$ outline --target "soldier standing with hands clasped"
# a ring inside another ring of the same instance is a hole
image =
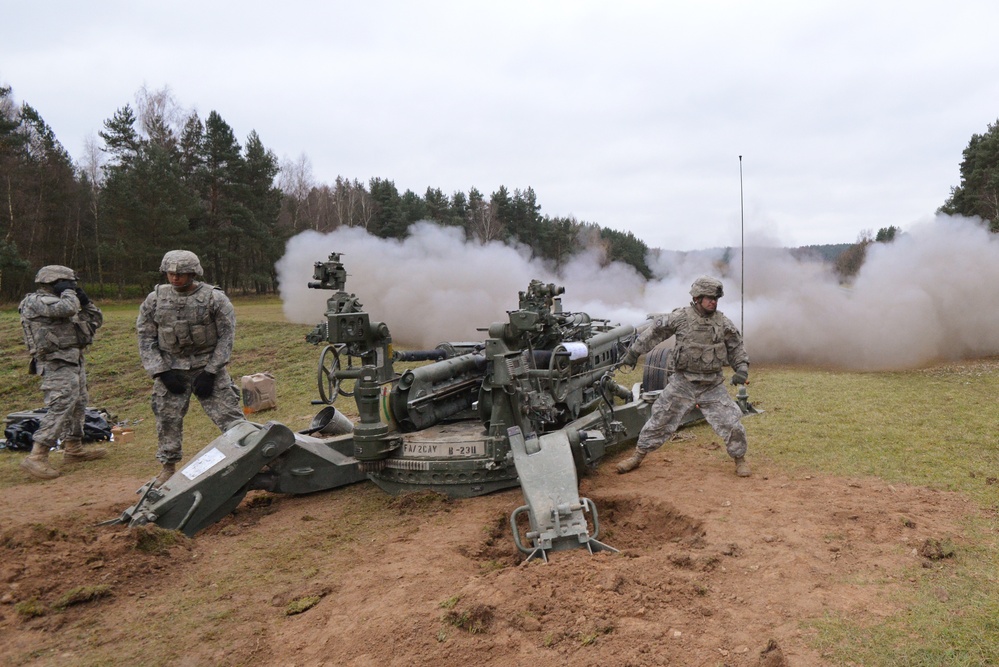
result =
[[[77,284],[77,275],[72,269],[57,264],[41,267],[35,278],[39,290],[26,296],[18,306],[26,344],[32,357],[28,372],[42,376],[41,386],[47,411],[41,418],[39,426],[33,435],[33,445],[30,455],[19,465],[25,472],[38,479],[54,479],[61,473],[49,464],[49,451],[61,438],[64,450],[63,464],[104,458],[106,450],[102,448],[83,449],[82,441],[86,407],[89,400],[83,351],[92,342],[95,332],[103,323],[103,316],[100,310]]]
[[[192,392],[198,399],[206,413],[223,432],[243,416],[239,406],[239,394],[227,371],[234,343],[236,319],[232,304],[221,289],[196,280],[204,274],[199,258],[192,251],[174,250],[164,254],[160,270],[166,274],[168,284],[158,285],[147,297],[141,306],[137,322],[138,344],[143,367],[154,380],[152,406],[157,421],[158,445],[157,457],[163,467],[153,485],[160,488],[176,471],[176,465],[182,458],[183,419],[189,407]]]
[[[716,279],[705,276],[694,281],[690,291],[693,300],[690,305],[656,317],[652,325],[639,335],[622,359],[621,364],[634,367],[640,355],[649,351],[659,343],[675,335],[676,341],[667,365],[668,383],[653,405],[650,418],[640,432],[634,454],[617,465],[618,473],[626,473],[638,468],[648,453],[662,446],[678,429],[684,417],[695,405],[699,407],[706,420],[724,441],[729,455],[735,460],[737,476],[748,477],[752,473],[745,459],[747,443],[745,430],[741,423],[742,412],[724,386],[723,366],[730,365],[733,369],[732,385],[747,384],[749,357],[744,348],[741,334],[729,318],[717,309],[718,299],[723,296],[723,284]]]

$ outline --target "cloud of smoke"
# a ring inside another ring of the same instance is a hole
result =
[[[475,341],[484,339],[486,334],[476,331],[504,318],[505,312],[518,308],[518,292],[526,289],[531,279],[537,278],[549,283],[556,279],[541,267],[534,266],[516,249],[499,243],[465,244],[462,230],[423,223],[412,226],[409,238],[403,241],[379,239],[358,228],[340,228],[329,234],[305,232],[291,239],[276,268],[286,317],[292,322],[313,323],[321,321],[331,291],[307,289],[316,261],[325,261],[331,252],[339,252],[348,274],[345,290],[356,294],[373,321],[386,322],[396,343],[408,347],[431,348],[444,341]]]
[[[859,369],[893,369],[917,367],[931,362],[999,354],[999,292],[991,288],[999,277],[999,239],[973,220],[942,216],[921,222],[890,244],[871,244],[863,267],[850,288],[839,287],[833,279],[797,266],[792,269],[779,262],[752,261],[747,251],[747,292],[746,329],[759,359],[825,365]]]
[[[297,323],[319,323],[331,292],[307,289],[315,261],[325,261],[331,252],[340,252],[348,273],[346,291],[357,294],[374,321],[386,322],[397,345],[429,349],[443,341],[484,340],[484,329],[518,306],[518,295],[533,278],[566,286],[563,309],[626,324],[640,325],[649,313],[668,311],[688,303],[690,282],[702,274],[724,279],[726,292],[720,307],[739,326],[744,325],[747,348],[753,361],[814,365],[866,370],[911,368],[938,361],[999,354],[999,291],[990,287],[999,283],[999,240],[975,221],[943,216],[921,222],[890,244],[871,244],[863,267],[850,287],[841,286],[827,263],[797,259],[783,249],[746,246],[744,299],[739,290],[742,263],[738,251],[658,252],[649,258],[655,278],[647,282],[629,266],[615,262],[605,266],[598,248],[575,257],[557,276],[542,262],[528,260],[528,253],[500,244],[466,243],[460,230],[424,223],[414,225],[405,241],[378,239],[357,228],[342,228],[326,235],[307,231],[291,239],[277,268],[286,318]]]

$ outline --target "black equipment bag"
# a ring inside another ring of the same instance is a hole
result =
[[[27,413],[15,413],[8,416],[4,434],[7,449],[18,451],[30,451],[33,444],[33,435],[40,425],[40,416],[47,412],[47,408],[40,408]],[[106,411],[86,407],[85,413],[83,442],[106,441],[111,439],[111,426],[108,421]]]

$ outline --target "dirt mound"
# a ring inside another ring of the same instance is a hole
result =
[[[140,579],[161,577],[170,570],[190,560],[191,550],[190,540],[180,533],[161,529],[153,524],[133,529],[98,527],[85,516],[78,514],[48,520],[42,523],[30,523],[17,525],[0,533],[0,579],[9,588],[0,598],[2,614],[0,622],[21,621],[27,629],[52,630],[76,621],[88,612],[80,607],[93,603],[109,604],[114,599],[134,595],[133,584]]]

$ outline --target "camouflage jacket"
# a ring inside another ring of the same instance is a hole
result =
[[[190,292],[180,293],[169,284],[159,285],[149,294],[141,306],[136,324],[140,357],[145,370],[152,377],[171,369],[191,369],[204,368],[207,372],[216,373],[229,363],[234,343],[236,322],[233,305],[221,289],[204,283],[197,283]]]
[[[19,309],[24,339],[30,353],[37,363],[58,360],[77,364],[83,357],[83,350],[92,342],[95,332],[103,323],[102,311],[92,302],[82,307],[75,290],[65,289],[59,297],[46,287],[29,294],[20,302]]]
[[[652,324],[639,335],[631,348],[637,354],[644,354],[661,342],[675,335],[676,341],[669,359],[668,372],[682,372],[690,381],[711,382],[722,380],[722,368],[727,365],[737,371],[742,370],[748,372],[749,358],[745,350],[741,334],[729,318],[719,311],[707,316],[702,315],[691,305],[655,317]]]

